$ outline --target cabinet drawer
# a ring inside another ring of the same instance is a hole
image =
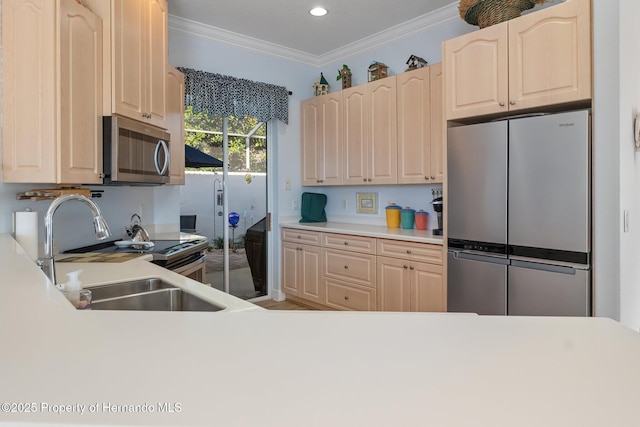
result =
[[[335,309],[346,310],[376,311],[376,290],[371,288],[355,285],[329,278],[323,279],[325,290],[325,300],[324,304]]]
[[[442,265],[443,261],[443,247],[439,245],[429,244],[386,239],[377,239],[377,254],[379,255],[437,264]]]
[[[374,255],[362,254],[323,248],[323,254],[324,276],[337,279],[344,280],[366,286],[375,288],[376,284],[376,258]]]
[[[323,247],[331,248],[375,255],[376,251],[376,239],[368,237],[348,235],[331,233],[323,233],[322,244]]]
[[[321,234],[323,233],[318,232],[302,230],[290,228],[282,228],[282,240],[285,241],[301,243],[305,244],[318,245],[319,247],[321,240]]]

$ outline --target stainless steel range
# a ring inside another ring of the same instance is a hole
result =
[[[74,254],[94,252],[101,253],[140,253],[151,254],[153,257],[153,263],[198,281],[204,282],[205,276],[205,257],[204,253],[209,245],[209,240],[205,238],[182,240],[153,240],[154,246],[148,249],[124,248],[120,248],[114,243],[120,239],[65,251],[64,254]]]

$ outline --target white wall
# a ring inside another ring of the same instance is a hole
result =
[[[622,323],[636,330],[640,329],[640,258],[640,152],[635,149],[633,137],[634,114],[640,113],[640,27],[637,22],[637,18],[640,14],[640,3],[636,0],[621,0],[619,8],[620,25],[619,44],[620,76],[619,91],[620,95],[618,120],[620,144],[619,151],[620,179],[620,212],[629,211],[629,231],[625,232],[621,223],[621,216],[618,217],[620,237],[620,319]]]

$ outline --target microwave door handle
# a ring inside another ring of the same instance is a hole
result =
[[[169,165],[169,152],[167,144],[164,140],[159,140],[155,150],[154,157],[154,163],[156,170],[159,175],[164,175]],[[158,163],[158,155],[161,146],[165,154],[164,163],[161,169]]]

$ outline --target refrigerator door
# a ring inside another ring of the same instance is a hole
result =
[[[582,110],[573,112],[517,119],[509,121],[509,187],[508,198],[509,220],[508,228],[510,253],[516,255],[587,264],[590,250],[590,155],[589,110]],[[527,253],[527,248],[541,248],[547,251]]]
[[[590,271],[567,267],[518,261],[513,260],[508,268],[508,315],[540,316],[589,316],[591,311],[590,292]]]
[[[506,245],[507,227],[507,121],[502,121],[457,127],[448,129],[447,151],[448,181],[447,206],[448,238],[459,240],[502,244]]]
[[[508,259],[471,254],[464,252],[448,251],[448,290],[447,303],[449,312],[460,312],[475,313],[483,315],[506,315],[507,291],[506,283]]]

